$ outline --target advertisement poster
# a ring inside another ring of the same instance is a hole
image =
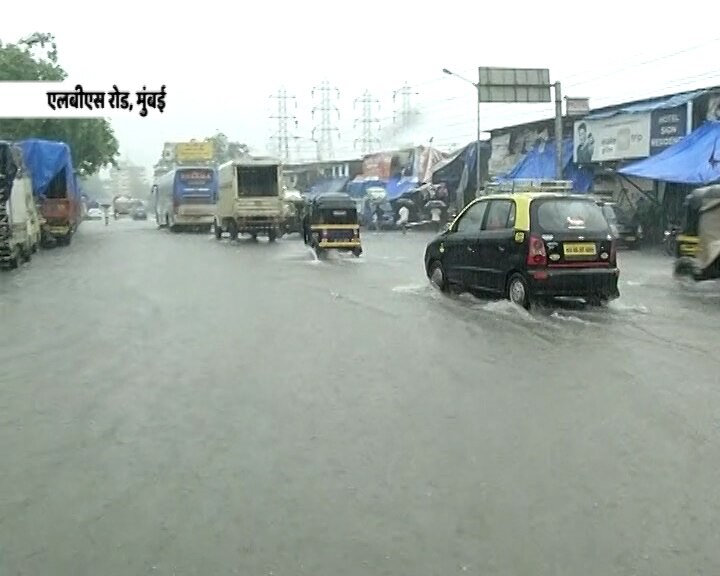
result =
[[[496,176],[505,174],[514,168],[525,156],[529,151],[533,150],[535,146],[547,143],[550,137],[549,130],[545,128],[536,129],[521,128],[495,136],[491,140],[492,149],[488,167],[489,175]]]
[[[592,120],[588,119],[575,122],[574,126],[573,151],[573,159],[576,164],[583,164],[639,158],[646,158],[650,153],[650,132],[651,114],[648,112],[632,114],[619,114],[612,117]]]

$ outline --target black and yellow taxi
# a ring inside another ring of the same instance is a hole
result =
[[[433,284],[445,292],[451,285],[464,290],[507,298],[518,305],[528,308],[533,300],[561,297],[581,298],[591,305],[598,305],[619,297],[618,283],[619,275],[614,237],[600,205],[589,196],[552,192],[521,192],[484,196],[467,205],[448,228],[429,243],[425,252],[426,273]]]

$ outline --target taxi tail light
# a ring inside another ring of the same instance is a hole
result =
[[[547,255],[543,239],[535,235],[531,235],[529,241],[529,247],[527,259],[527,265],[532,266],[543,266],[547,265]]]
[[[614,266],[616,263],[616,248],[617,242],[613,239],[610,244],[610,265]]]

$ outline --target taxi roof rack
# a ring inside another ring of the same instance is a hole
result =
[[[503,182],[491,182],[487,183],[485,189],[488,194],[511,193],[536,192],[548,192],[573,193],[573,182],[566,180],[545,180],[523,179],[517,179]]]

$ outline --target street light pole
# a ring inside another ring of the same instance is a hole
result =
[[[476,91],[476,141],[475,145],[476,159],[476,188],[475,195],[477,195],[481,187],[481,144],[480,140],[481,136],[480,111],[480,76],[478,68],[478,82],[474,82],[455,73],[446,68],[442,68],[443,73],[457,78],[473,86]],[[464,208],[465,204],[463,195],[458,195],[457,202],[458,212]]]

